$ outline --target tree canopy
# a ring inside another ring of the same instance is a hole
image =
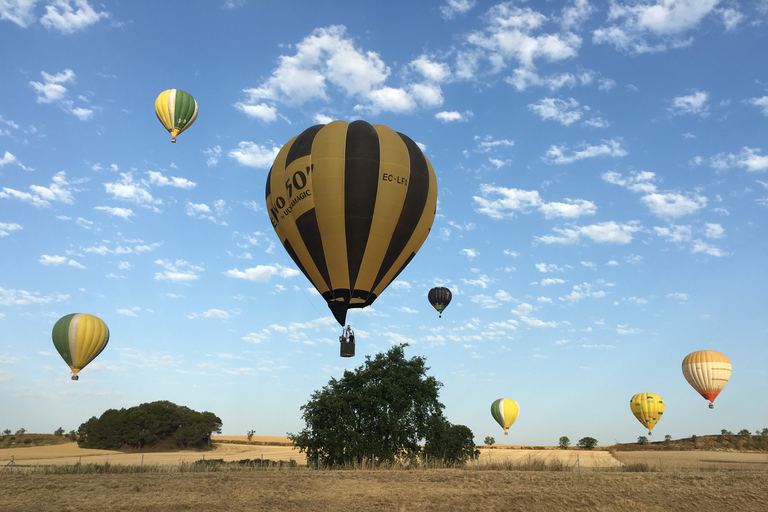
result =
[[[80,426],[78,444],[82,448],[117,449],[128,447],[139,449],[156,445],[173,446],[180,448],[203,447],[208,443],[213,432],[221,433],[222,420],[211,412],[198,412],[184,406],[180,406],[168,401],[156,401],[125,409],[108,409],[98,419],[94,416]]]
[[[451,425],[442,414],[444,406],[438,399],[438,390],[443,385],[427,373],[425,359],[421,357],[406,358],[404,352],[405,344],[400,344],[372,358],[368,355],[364,364],[353,371],[345,371],[341,379],[332,378],[326,386],[312,394],[310,401],[301,408],[306,427],[297,434],[287,433],[296,447],[307,454],[308,460],[318,460],[327,465],[357,463],[372,457],[377,461],[391,461],[414,458],[423,451],[419,443],[425,442],[424,450],[429,456],[453,463],[466,461],[474,452],[473,436],[470,429],[462,425]]]

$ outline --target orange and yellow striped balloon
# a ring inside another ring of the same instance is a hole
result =
[[[711,403],[708,408],[713,409],[713,402],[730,379],[732,368],[730,360],[722,353],[712,350],[701,350],[687,355],[682,362],[682,372],[689,384],[707,400]]]

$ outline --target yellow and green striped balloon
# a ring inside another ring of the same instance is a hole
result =
[[[652,435],[652,430],[660,419],[664,412],[665,408],[664,400],[657,394],[653,393],[641,393],[635,395],[631,398],[630,405],[632,412],[639,422],[648,428],[648,434]]]
[[[193,124],[197,117],[198,113],[198,105],[194,98],[189,94],[184,91],[176,89],[170,89],[160,93],[155,102],[155,111],[158,118],[163,125],[170,133],[172,137],[171,142],[176,143],[176,136],[183,132]]]
[[[502,398],[494,401],[491,406],[491,413],[494,418],[504,430],[504,435],[508,435],[507,431],[516,420],[519,413],[519,406],[516,401],[508,398]]]
[[[266,181],[266,206],[274,229],[285,249],[299,268],[327,302],[335,318],[344,327],[348,308],[362,308],[370,305],[410,262],[429,234],[435,215],[437,196],[437,182],[433,168],[416,143],[406,136],[382,125],[375,125],[360,120],[350,123],[338,121],[309,128],[286,143],[277,155]]]
[[[104,321],[93,315],[81,313],[67,315],[58,320],[52,329],[52,338],[55,347],[63,359],[69,366],[73,374],[72,380],[78,380],[78,373],[97,356],[103,351],[109,341],[109,330]]]

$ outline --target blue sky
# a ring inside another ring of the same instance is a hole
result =
[[[591,436],[603,444],[634,441],[646,432],[629,411],[629,397],[640,392],[658,392],[668,405],[653,437],[681,437],[768,427],[768,335],[766,255],[768,244],[768,1],[663,0],[485,2],[469,0],[361,2],[260,2],[244,0],[157,3],[72,0],[0,0],[0,361],[0,429],[52,432],[60,426],[69,430],[106,410],[162,399],[220,415],[227,435],[281,435],[303,429],[299,409],[316,389],[396,343],[407,342],[406,356],[423,356],[439,382],[448,420],[471,427],[478,443],[490,434],[499,442],[544,445]],[[431,234],[411,264],[372,306],[347,316],[357,333],[357,358],[338,357],[340,329],[324,302],[283,251],[263,205],[266,174],[280,146],[309,126],[337,119],[361,119],[405,133],[421,146],[438,174],[438,210]],[[50,330],[58,318],[73,311],[97,314],[112,330],[108,347],[74,382],[51,342]],[[680,362],[689,351],[715,349],[729,355],[735,371],[712,411],[682,377]],[[199,118],[173,145],[152,111],[156,95],[168,88],[184,89],[199,101]],[[489,413],[490,403],[501,396],[516,399],[522,412],[506,438]],[[455,296],[441,319],[426,301],[427,290],[447,285]]]

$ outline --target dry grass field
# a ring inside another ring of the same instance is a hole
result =
[[[768,511],[768,455],[727,452],[618,452],[625,470],[630,464],[653,466],[662,457],[662,472],[620,472],[619,463],[607,450],[534,450],[506,445],[481,449],[480,468],[472,464],[466,469],[368,470],[317,471],[305,468],[305,459],[282,437],[253,437],[251,444],[244,436],[214,438],[215,451],[146,452],[142,455],[145,472],[116,472],[81,474],[46,474],[40,470],[51,465],[62,466],[110,463],[111,469],[141,464],[142,454],[79,449],[74,442],[52,446],[0,448],[0,469],[13,457],[22,472],[0,472],[0,511],[158,511],[259,510],[292,511],[365,510],[482,511],[494,509],[556,512],[563,511]],[[203,458],[233,461],[260,458],[263,452],[264,459],[297,461],[298,466],[266,469],[236,469],[187,472],[183,468]],[[528,462],[537,461],[559,461],[567,471],[526,471]],[[724,470],[696,469],[696,460],[719,460]],[[507,463],[513,470],[488,469]],[[740,460],[754,459],[754,463],[738,464]]]
[[[333,511],[483,511],[494,510],[538,512],[609,511],[744,512],[768,510],[768,482],[763,474],[752,472],[670,472],[656,473],[484,471],[456,470],[316,471],[295,469],[287,471],[262,471],[206,473],[58,475],[0,475],[0,509],[6,512],[51,511],[93,512],[186,511]]]

